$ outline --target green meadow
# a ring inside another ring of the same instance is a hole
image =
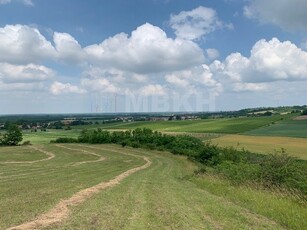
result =
[[[245,134],[249,135],[264,136],[277,136],[292,137],[307,138],[307,120],[297,120],[287,119],[282,121],[281,121],[273,125],[263,127],[245,132]]]
[[[66,144],[60,145],[46,144],[36,146],[34,150],[30,147],[13,147],[0,149],[0,155],[5,156],[0,159],[0,192],[1,196],[0,211],[0,228],[4,229],[44,218],[44,214],[51,210],[62,201],[69,200],[77,193],[100,183],[106,182],[128,170],[145,165],[145,157],[151,162],[149,166],[126,177],[118,184],[102,189],[78,203],[68,206],[69,212],[66,216],[51,225],[43,225],[42,229],[302,229],[306,228],[306,206],[284,194],[274,193],[249,187],[235,187],[221,178],[209,176],[195,176],[194,172],[199,166],[183,157],[175,156],[166,152],[152,151],[140,149],[124,148],[114,145],[88,145]],[[9,164],[5,161],[17,160],[15,156],[9,156],[8,151],[19,152],[20,149],[34,156],[26,159],[21,158],[18,164]],[[41,151],[51,152],[56,156],[49,160],[37,162],[30,164],[30,160],[41,159]],[[105,158],[101,161],[96,161],[101,157]],[[62,213],[59,209],[57,217]],[[269,210],[266,205],[271,205]]]

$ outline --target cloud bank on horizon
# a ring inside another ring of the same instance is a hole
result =
[[[280,100],[285,98],[285,103],[302,103],[302,97],[306,96],[305,88],[307,81],[307,47],[301,46],[307,42],[306,28],[307,14],[302,11],[307,8],[306,1],[302,0],[267,1],[261,0],[251,0],[241,6],[241,17],[260,27],[266,24],[277,26],[283,30],[283,38],[278,38],[277,34],[269,39],[263,38],[255,41],[245,54],[239,51],[229,53],[220,58],[220,50],[207,44],[215,33],[234,33],[241,24],[221,19],[218,10],[211,7],[202,6],[171,13],[167,22],[160,26],[145,21],[128,33],[120,31],[94,43],[85,44],[68,32],[45,32],[43,25],[33,24],[6,24],[0,28],[0,94],[6,97],[6,102],[0,102],[1,107],[8,106],[0,113],[31,113],[31,108],[36,112],[89,112],[89,106],[80,108],[78,104],[97,96],[117,95],[121,97],[160,97],[160,103],[170,103],[164,98],[177,97],[181,95],[214,95],[218,104],[215,109],[235,109],[246,106],[253,107],[253,103],[258,100],[257,106],[267,106],[265,98]],[[35,1],[25,0],[0,0],[3,6],[14,2],[37,7]],[[300,45],[290,40],[297,33],[303,34]],[[16,99],[21,103],[31,103],[26,112],[23,106],[16,107]],[[35,106],[42,103],[50,105],[41,109]],[[152,110],[165,110],[165,106],[160,108],[155,105]],[[285,34],[289,34],[289,39],[284,39]],[[102,112],[113,112],[106,109]],[[39,97],[40,102],[34,101]],[[243,34],[240,39],[245,39]]]

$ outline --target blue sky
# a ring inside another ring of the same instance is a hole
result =
[[[192,111],[232,110],[249,107],[306,104],[307,92],[307,38],[306,15],[307,1],[303,0],[201,0],[89,0],[0,0],[0,114],[25,113],[60,113]]]

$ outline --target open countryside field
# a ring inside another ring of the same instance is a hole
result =
[[[105,128],[110,129],[126,129],[145,128],[149,128],[153,130],[163,131],[170,132],[184,132],[207,133],[240,133],[250,131],[273,123],[289,117],[289,115],[282,116],[276,115],[278,116],[262,117],[252,117],[236,118],[214,119],[194,120],[172,121],[168,121],[136,122],[116,124],[112,125],[108,124]],[[102,128],[105,126],[101,126]]]
[[[0,229],[6,229],[21,224],[20,229],[32,229],[36,228],[49,229],[288,229],[306,229],[307,207],[285,196],[263,191],[255,191],[251,188],[235,187],[220,179],[211,177],[198,177],[192,176],[197,166],[192,162],[183,157],[174,156],[166,152],[150,151],[139,149],[124,148],[114,145],[80,145],[74,144],[52,145],[41,145],[4,148],[0,148],[0,192],[1,196],[0,209]],[[230,196],[226,191],[230,191],[237,196]],[[26,154],[18,159],[23,150]],[[47,155],[55,155],[50,160]],[[18,155],[10,155],[14,151]]]
[[[243,148],[252,152],[265,154],[269,153],[273,153],[276,151],[281,151],[282,147],[286,152],[287,154],[303,159],[307,160],[307,139],[303,138],[278,137],[258,136],[235,135],[224,135],[219,137],[211,139],[212,143],[217,144],[224,147],[231,146],[239,149]]]
[[[307,138],[307,120],[299,120],[285,119],[273,125],[263,127],[245,132],[244,134],[250,135],[263,136],[277,136],[292,137]]]
[[[58,129],[49,129],[45,132],[39,131],[35,132],[25,131],[23,133],[23,140],[25,141],[29,141],[34,144],[46,144],[50,143],[51,140],[61,137],[66,137],[77,138],[79,135],[81,131],[81,129],[64,130]]]

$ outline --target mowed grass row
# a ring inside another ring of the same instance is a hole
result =
[[[149,156],[152,162],[151,166],[145,170],[136,173],[122,181],[119,185],[105,190],[78,206],[73,207],[69,218],[60,224],[46,228],[47,229],[138,229],[238,229],[304,229],[305,225],[304,220],[306,216],[306,207],[289,198],[265,191],[256,191],[250,188],[243,187],[236,191],[234,186],[218,178],[193,176],[193,172],[197,168],[195,164],[185,158],[172,155],[166,152],[138,150],[113,146],[104,146],[104,148],[111,148],[118,151]],[[218,185],[216,190],[213,189]]]
[[[0,161],[0,229],[4,229],[33,219],[38,215],[50,209],[62,199],[67,198],[79,191],[97,184],[103,181],[107,181],[112,178],[127,170],[145,164],[143,159],[116,153],[104,150],[86,150],[94,152],[105,157],[105,161],[93,163],[85,163],[74,167],[74,163],[79,162],[93,160],[97,159],[98,157],[80,152],[85,147],[75,146],[70,146],[78,150],[70,150],[58,147],[54,145],[46,145],[42,146],[37,146],[41,149],[52,152],[57,156],[48,161],[33,163],[35,164],[5,164],[4,161]],[[0,155],[8,156],[7,148],[0,148]],[[23,148],[26,152],[26,147],[11,147],[10,152],[15,150],[18,152]],[[32,153],[35,155],[41,153]]]
[[[236,135],[224,135],[219,137],[211,139],[211,142],[218,145],[223,147],[227,147],[231,146],[235,148],[241,149],[243,148],[252,152],[257,153],[265,154],[279,152],[283,150],[291,156],[297,157],[302,159],[307,160],[307,139],[303,138],[280,137],[260,136]]]

